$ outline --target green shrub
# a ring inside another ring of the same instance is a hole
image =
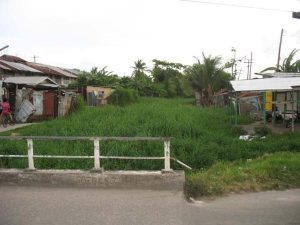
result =
[[[79,111],[79,112],[83,110],[86,106],[86,104],[82,96],[80,95],[76,95],[78,96],[74,97],[73,101],[74,101],[73,105],[72,112]]]
[[[120,89],[116,89],[108,98],[108,103],[110,104],[122,106],[128,105],[134,103],[138,101],[139,97],[138,92],[135,90],[131,89],[119,88]]]
[[[268,135],[272,133],[272,130],[266,126],[263,126],[259,127],[255,127],[254,130],[256,134],[260,136],[264,136]]]
[[[233,126],[232,128],[232,132],[238,136],[243,135],[249,134],[248,133],[243,127],[237,126]]]
[[[274,154],[267,154],[255,160],[239,161],[231,163],[218,162],[210,168],[206,170],[201,170],[187,173],[186,181],[184,189],[187,197],[198,197],[220,195],[233,192],[266,190],[275,189],[295,188],[300,187],[300,154],[298,153],[278,152]]]

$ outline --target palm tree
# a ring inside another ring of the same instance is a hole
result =
[[[189,83],[191,84],[192,88],[200,94],[200,101],[202,106],[208,106],[212,104],[213,100],[212,98],[214,93],[227,85],[228,82],[231,78],[230,74],[226,73],[224,70],[224,66],[221,66],[221,57],[211,57],[213,56],[206,57],[203,53],[203,63],[200,62],[200,60],[186,70],[187,75]]]
[[[144,60],[139,59],[138,60],[134,62],[134,66],[132,67],[134,70],[132,74],[132,77],[137,77],[141,75],[145,75],[145,73],[147,70],[146,63],[142,61]]]
[[[272,70],[278,72],[300,72],[300,60],[297,60],[293,62],[293,60],[295,56],[298,51],[298,49],[293,49],[287,58],[285,58],[281,66],[280,64],[279,67],[269,67],[261,71],[261,73]]]
[[[114,75],[112,71],[108,71],[107,68],[107,66],[103,67],[102,69],[97,71],[97,75],[100,76],[113,76]]]

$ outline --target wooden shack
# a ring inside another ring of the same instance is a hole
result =
[[[36,119],[53,118],[58,116],[57,107],[58,103],[57,99],[59,85],[56,82],[47,77],[36,76],[30,77],[29,76],[25,77],[21,77],[9,77],[3,80],[4,86],[6,90],[5,98],[8,98],[12,112],[15,114],[16,118],[21,110],[22,110],[23,102],[27,101],[27,105],[30,104],[32,105],[32,109],[34,109],[32,113],[31,119],[35,118]],[[19,122],[25,122],[24,120]]]
[[[241,112],[240,108],[241,96],[246,93],[256,94],[261,103],[262,120],[263,119],[265,124],[268,118],[271,118],[274,124],[277,113],[278,114],[282,115],[284,121],[292,120],[292,129],[294,132],[294,121],[299,112],[300,102],[300,89],[297,88],[300,87],[300,77],[271,77],[273,78],[258,79],[246,80],[234,81],[230,81],[231,84],[234,90],[233,100],[235,104],[236,124],[237,122],[237,115]],[[254,110],[260,110],[257,106]]]
[[[109,87],[91,86],[87,86],[85,87],[80,89],[79,92],[80,93],[82,94],[85,100],[89,106],[99,106],[106,105],[107,103],[107,98],[111,95],[114,90],[113,88]]]

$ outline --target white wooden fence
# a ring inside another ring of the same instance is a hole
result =
[[[166,137],[74,137],[52,136],[0,136],[0,140],[9,140],[13,141],[16,140],[27,140],[27,155],[0,155],[0,158],[28,158],[28,170],[35,170],[34,162],[34,158],[53,158],[76,159],[94,159],[94,166],[93,170],[98,171],[102,171],[101,164],[101,159],[116,159],[139,160],[164,160],[164,167],[163,171],[167,172],[172,171],[170,163],[170,160],[173,160],[188,169],[193,169],[176,158],[171,157],[170,150],[170,138]],[[106,140],[123,141],[164,141],[164,157],[143,157],[121,156],[105,156],[100,154],[100,141],[108,141]],[[66,140],[70,141],[81,140],[88,140],[93,141],[94,145],[94,156],[80,156],[58,155],[34,155],[33,144],[33,140]]]

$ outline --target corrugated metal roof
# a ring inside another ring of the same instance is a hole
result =
[[[28,62],[27,64],[30,66],[38,68],[44,72],[45,73],[55,74],[55,75],[68,77],[73,78],[77,78],[77,76],[72,74],[72,73],[65,71],[62,69],[58,67],[47,65],[39,63]]]
[[[60,68],[68,72],[72,73],[72,74],[77,76],[81,74],[81,71],[78,69],[72,69]]]
[[[66,71],[58,67],[52,67],[52,69],[62,74],[67,77],[76,78],[77,78],[77,76],[72,74],[72,73]]]
[[[236,92],[255,91],[285,91],[292,90],[292,86],[299,86],[300,84],[300,78],[298,77],[289,77],[287,78],[277,77],[275,78],[255,79],[250,80],[230,81],[231,84],[233,88]]]
[[[5,54],[1,56],[0,59],[12,62],[24,63],[27,61],[21,58],[16,56],[8,55]]]
[[[3,60],[0,59],[0,63],[2,63],[16,70],[23,71],[38,73],[43,73],[40,71],[35,69],[23,64],[19,63],[11,62]]]
[[[268,77],[279,77],[283,78],[292,77],[300,77],[300,73],[290,72],[277,72],[273,73],[254,73],[257,75]]]
[[[11,69],[1,64],[0,63],[0,68],[6,70],[11,70]]]
[[[25,76],[21,77],[9,77],[4,79],[3,82],[7,83],[20,84],[24,84],[32,86],[40,85],[45,86],[57,87],[59,86],[56,82],[51,79],[47,77],[39,76]]]

